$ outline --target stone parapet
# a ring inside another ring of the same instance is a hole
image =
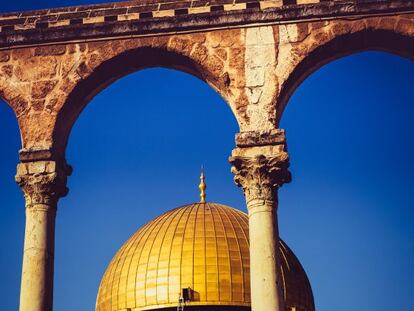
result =
[[[185,1],[158,1],[148,0],[140,2],[134,1],[33,11],[14,13],[6,13],[0,14],[0,49],[16,46],[89,39],[93,40],[111,37],[122,37],[141,36],[202,30],[235,27],[258,23],[264,25],[326,19],[336,19],[340,17],[365,16],[374,16],[378,14],[401,13],[414,11],[414,1],[390,0],[325,1],[319,0],[264,0],[260,1],[246,0],[221,0],[205,1],[201,0]]]

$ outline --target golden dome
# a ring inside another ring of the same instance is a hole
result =
[[[177,306],[180,294],[183,288],[191,288],[193,295],[192,301],[186,303],[186,309],[192,306],[234,306],[233,310],[250,309],[250,285],[248,217],[245,213],[224,205],[212,203],[196,203],[174,209],[156,218],[137,231],[121,248],[112,260],[105,273],[100,285],[96,305],[96,311],[131,311],[159,309]],[[280,241],[280,250],[282,254],[282,275],[287,310],[314,311],[313,297],[309,282],[304,271],[296,257],[284,242]]]

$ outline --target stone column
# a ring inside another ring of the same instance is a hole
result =
[[[233,150],[230,160],[237,185],[243,188],[246,200],[249,218],[250,258],[251,294],[252,311],[285,311],[280,268],[279,236],[277,215],[278,201],[277,193],[279,187],[284,183],[290,181],[290,174],[288,170],[289,160],[286,150],[284,131],[280,130],[259,133],[255,132],[242,133],[236,136],[237,148]]]
[[[24,247],[20,300],[20,311],[51,311],[53,308],[53,286],[54,262],[55,219],[58,199],[67,194],[66,181],[67,177],[70,173],[70,167],[64,163],[60,165],[55,161],[36,161],[32,162],[18,163],[16,179],[24,194],[26,209],[26,217]]]

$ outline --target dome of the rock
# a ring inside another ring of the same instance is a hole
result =
[[[232,310],[250,310],[250,280],[248,217],[245,213],[224,205],[212,203],[195,203],[174,209],[158,217],[141,228],[122,246],[109,265],[100,284],[96,305],[96,311],[177,310],[178,301],[185,288],[191,300],[185,303],[185,310]],[[284,242],[280,241],[282,281],[287,310],[306,311],[314,311],[313,295],[307,276],[297,258]]]

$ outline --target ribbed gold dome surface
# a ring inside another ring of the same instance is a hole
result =
[[[181,289],[190,287],[195,293],[194,300],[185,305],[190,306],[223,306],[250,307],[250,285],[248,219],[247,215],[233,208],[219,204],[209,203],[196,203],[174,209],[160,216],[140,229],[125,243],[112,260],[105,273],[100,285],[96,305],[96,311],[147,310],[177,306]],[[287,310],[295,306],[298,311],[314,311],[312,292],[306,275],[297,259],[285,244],[281,242],[283,281]]]

